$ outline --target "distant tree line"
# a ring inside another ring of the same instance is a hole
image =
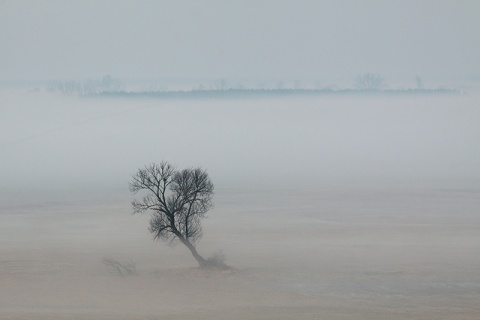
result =
[[[60,93],[66,95],[76,95],[83,96],[94,95],[104,93],[122,92],[125,88],[124,84],[120,80],[112,78],[110,75],[105,75],[102,79],[98,80],[74,81],[52,81],[47,84],[47,91]]]
[[[370,91],[374,91],[383,89],[385,85],[385,83],[384,78],[379,75],[371,73],[364,73],[366,74],[358,75],[355,80],[355,85],[358,90]]]
[[[389,89],[383,77],[373,73],[363,73],[354,78],[353,88],[342,88],[335,86],[321,87],[318,81],[314,87],[303,84],[297,80],[293,86],[280,82],[273,86],[264,83],[252,87],[238,83],[230,86],[224,78],[209,86],[202,84],[190,89],[184,87],[169,90],[165,87],[160,88],[151,86],[147,88],[132,90],[127,90],[123,82],[108,75],[98,80],[76,81],[52,81],[47,84],[47,91],[59,93],[65,95],[90,96],[154,97],[159,98],[192,98],[233,97],[277,95],[300,95],[337,94],[360,94],[364,93],[407,94],[460,93],[456,90],[444,87],[432,88],[425,88],[423,81],[419,75],[415,76],[415,86],[405,89]]]

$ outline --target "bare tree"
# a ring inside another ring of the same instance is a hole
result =
[[[355,84],[358,90],[380,90],[385,84],[384,80],[380,75],[369,73],[365,73],[367,74],[360,75],[355,78]]]
[[[133,214],[151,212],[149,231],[154,234],[154,239],[160,239],[172,243],[179,241],[187,247],[197,261],[200,267],[208,266],[207,260],[197,253],[195,243],[202,237],[201,219],[205,217],[206,212],[214,205],[212,200],[214,187],[206,171],[199,168],[186,169],[179,171],[173,166],[165,161],[158,164],[153,163],[139,170],[133,175],[130,184],[130,190],[134,195],[143,190],[145,194],[141,200],[132,200]]]

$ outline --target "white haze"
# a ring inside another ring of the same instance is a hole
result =
[[[411,179],[475,179],[479,177],[480,145],[478,122],[480,116],[475,96],[414,96],[410,97],[354,96],[307,98],[286,98],[221,100],[193,100],[87,99],[65,98],[39,94],[11,95],[2,96],[1,141],[2,151],[1,166],[6,169],[0,182],[2,187],[64,188],[70,186],[123,188],[137,167],[153,161],[168,160],[182,167],[198,165],[207,168],[217,183],[230,187],[239,184],[243,186],[268,185],[290,188],[305,185],[322,185],[333,180],[352,179],[394,179],[407,181]]]
[[[312,1],[225,1],[221,0],[153,1],[7,1],[0,1],[0,81],[98,78],[107,74],[123,79],[206,78],[223,79],[254,78],[288,80],[314,79],[323,86],[335,84],[351,85],[355,76],[367,72],[379,73],[394,84],[399,81],[412,84],[416,75],[420,75],[427,85],[476,80],[480,75],[480,48],[479,1],[424,0]]]
[[[480,145],[476,96],[458,95],[397,96],[369,95],[244,99],[181,100],[72,98],[40,93],[2,93],[1,122],[0,240],[2,253],[0,261],[0,317],[10,319],[136,319],[163,318],[224,319],[403,319],[407,318],[440,319],[477,319],[480,280],[478,270],[480,188],[479,182]],[[234,271],[210,272],[194,269],[195,261],[181,245],[170,249],[166,244],[152,241],[147,229],[148,216],[132,216],[127,183],[132,173],[144,164],[165,159],[182,167],[199,165],[207,169],[216,187],[215,206],[204,222],[205,236],[196,247],[205,257],[222,249]],[[105,257],[137,263],[138,276],[122,277],[111,273],[101,260]]]
[[[324,1],[88,1],[0,1],[0,319],[81,319],[85,320],[196,319],[261,319],[478,320],[480,309],[480,115],[478,89],[480,70],[480,1],[412,1],[408,0]],[[203,222],[204,236],[196,247],[205,258],[222,249],[232,270],[225,271],[199,270],[189,252],[182,245],[173,248],[152,239],[148,231],[148,216],[132,216],[128,181],[139,166],[164,160],[183,167],[201,166],[207,170],[215,186],[214,207]],[[384,76],[387,89],[423,87],[416,93],[338,93],[329,95],[225,99],[153,99],[62,96],[44,91],[49,80],[84,81],[110,75],[128,87],[163,89],[170,85],[190,89],[225,82],[228,88],[238,84],[256,88],[352,88],[355,76],[369,72]],[[106,257],[137,265],[138,276],[120,277],[101,262]],[[460,89],[458,93],[431,94],[439,85]]]

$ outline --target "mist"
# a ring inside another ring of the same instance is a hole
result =
[[[478,218],[480,142],[475,94],[392,96],[380,94],[307,97],[272,96],[263,98],[209,99],[82,98],[41,92],[2,92],[1,144],[2,148],[1,212],[2,274],[2,316],[17,318],[27,314],[37,319],[68,316],[141,319],[155,315],[221,319],[226,313],[238,318],[278,317],[311,319],[320,316],[340,319],[339,313],[372,318],[374,314],[396,320],[421,314],[430,320],[458,314],[454,306],[460,302],[468,318],[475,319],[478,294]],[[215,206],[204,223],[204,236],[196,248],[207,256],[222,250],[233,270],[212,272],[200,271],[186,249],[151,240],[145,216],[132,216],[128,183],[133,173],[143,165],[164,160],[174,163],[180,168],[198,166],[206,168],[215,186]],[[138,276],[120,277],[101,262],[106,258],[135,264]],[[442,307],[428,307],[417,302],[418,295],[431,306],[441,302]]]
[[[140,4],[132,1],[88,1],[76,2],[54,1],[3,1],[0,5],[0,38],[3,44],[0,53],[0,81],[13,81],[96,78],[108,74],[125,79],[205,78],[222,79],[240,78],[292,80],[314,79],[320,81],[321,85],[350,84],[355,76],[367,72],[379,73],[390,81],[412,82],[416,74],[422,76],[427,83],[446,84],[477,80],[480,73],[478,58],[480,54],[478,13],[480,5],[474,1],[455,2],[447,1],[370,1],[354,2],[318,1],[244,2],[240,3],[211,0],[200,3],[191,0],[180,3],[145,1]]]
[[[10,95],[5,95],[1,128],[3,152],[2,167],[6,168],[1,184],[5,187],[25,186],[48,187],[76,185],[92,188],[99,186],[123,189],[132,172],[139,166],[154,161],[169,160],[183,167],[197,165],[207,168],[220,184],[229,187],[240,184],[249,188],[259,185],[273,185],[291,188],[308,185],[321,185],[344,179],[365,179],[374,181],[380,179],[477,179],[479,174],[480,146],[477,122],[480,115],[474,97],[462,95],[413,97],[358,96],[306,98],[223,99],[213,100],[97,99],[64,98],[45,94]]]
[[[478,319],[480,295],[480,214],[479,41],[478,3],[470,1],[372,1],[350,2],[324,1],[181,1],[6,1],[0,1],[0,319],[275,319]],[[225,256],[226,269],[201,269],[183,244],[172,245],[155,239],[148,229],[149,214],[133,214],[131,201],[140,196],[129,192],[129,183],[139,168],[166,160],[180,169],[202,167],[215,185],[214,206],[202,221],[203,237],[195,246],[202,257]],[[357,79],[367,74],[379,81],[377,86],[358,86]],[[131,272],[120,272],[104,261],[113,261],[129,267]]]

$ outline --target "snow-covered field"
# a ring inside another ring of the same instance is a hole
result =
[[[1,93],[0,156],[0,319],[433,319],[478,319],[480,310],[480,114],[477,96],[423,96],[401,97],[363,96],[243,100],[160,101],[156,100],[74,99],[38,93],[22,94]],[[204,236],[197,248],[206,257],[222,249],[232,271],[197,271],[194,260],[182,245],[171,248],[161,242],[153,242],[147,230],[148,217],[131,215],[128,179],[139,166],[164,159],[183,167],[199,165],[207,169],[216,186],[215,207],[204,222]],[[111,273],[101,260],[106,257],[136,264],[138,275],[123,277]]]

